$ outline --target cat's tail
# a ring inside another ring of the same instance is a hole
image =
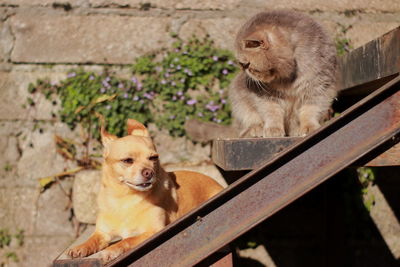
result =
[[[200,142],[207,142],[216,139],[234,138],[239,136],[234,126],[226,125],[220,125],[215,123],[209,122],[204,122],[194,119],[190,119],[185,122],[184,128],[187,134],[192,140]]]

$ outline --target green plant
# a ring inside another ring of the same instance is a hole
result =
[[[353,48],[351,44],[351,40],[345,36],[348,30],[352,28],[352,26],[351,25],[347,26],[344,25],[339,23],[338,25],[339,27],[339,32],[336,36],[335,41],[337,53],[338,56],[342,56],[348,52]]]
[[[61,108],[59,111],[59,115],[62,121],[66,123],[71,128],[75,128],[79,122],[94,138],[99,138],[99,125],[96,113],[101,114],[107,118],[107,129],[114,134],[121,135],[125,128],[125,124],[124,120],[130,116],[144,123],[150,120],[148,105],[149,107],[150,101],[143,95],[146,93],[139,85],[136,80],[120,79],[107,71],[97,74],[93,72],[87,72],[82,69],[77,69],[69,72],[66,79],[57,84],[53,84],[46,80],[38,80],[36,84],[31,84],[28,89],[31,93],[40,92],[56,106],[59,97]],[[134,101],[135,98],[141,99],[138,101]],[[28,104],[33,101],[28,99]]]
[[[186,43],[177,40],[171,49],[167,49],[155,55],[148,55],[138,58],[132,69],[133,71],[131,79],[120,78],[106,70],[99,74],[78,69],[72,70],[68,73],[67,78],[59,83],[52,83],[48,80],[39,80],[34,84],[29,85],[28,91],[33,94],[40,92],[55,105],[60,101],[59,117],[73,129],[79,123],[86,129],[90,136],[99,139],[99,128],[98,113],[105,118],[107,130],[112,134],[123,135],[127,118],[134,118],[143,123],[155,122],[158,127],[166,129],[174,136],[184,136],[184,123],[186,119],[195,117],[201,120],[226,124],[230,122],[230,109],[226,99],[226,89],[236,70],[231,53],[214,47],[211,41],[193,39]],[[29,106],[35,106],[33,98],[29,97],[27,101]]]
[[[363,197],[363,201],[365,208],[370,212],[372,207],[375,203],[375,196],[371,193],[368,190],[370,186],[374,183],[375,179],[375,173],[373,169],[368,167],[359,167],[361,168],[357,168],[358,178],[359,181],[361,185],[361,192]]]
[[[6,252],[4,255],[4,257],[8,260],[12,260],[14,262],[19,262],[19,259],[16,253],[14,252]]]
[[[9,233],[8,229],[0,229],[0,248],[3,248],[10,245],[12,239],[12,235]]]
[[[3,168],[4,168],[4,171],[8,172],[12,171],[13,168],[12,165],[11,165],[8,163],[6,163]]]
[[[25,235],[24,234],[25,231],[21,229],[20,229],[16,232],[18,233],[14,235],[14,236],[17,241],[18,246],[23,246],[24,244]]]
[[[227,94],[226,89],[236,70],[232,60],[232,54],[228,51],[214,48],[211,41],[207,40],[200,41],[193,39],[187,43],[180,41],[174,43],[173,48],[164,52],[162,56],[161,60],[156,60],[154,55],[140,58],[133,67],[134,72],[143,75],[143,87],[148,90],[149,97],[153,100],[152,105],[153,117],[155,124],[161,128],[168,129],[171,134],[175,136],[181,136],[185,134],[184,129],[184,123],[186,119],[194,117],[203,121],[212,121],[223,124],[230,124],[230,108],[226,100]]]
[[[350,39],[342,37],[337,37],[336,40],[336,44],[337,54],[340,56],[344,55],[352,49],[352,47],[350,43]]]

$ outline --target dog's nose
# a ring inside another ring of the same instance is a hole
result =
[[[238,62],[240,66],[244,69],[247,69],[249,67],[250,63],[251,62]]]
[[[149,180],[153,177],[154,173],[153,170],[146,168],[145,167],[142,171],[142,176],[147,179]]]

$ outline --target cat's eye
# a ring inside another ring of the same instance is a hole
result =
[[[256,48],[261,46],[263,42],[258,40],[245,40],[244,42],[245,48]]]
[[[134,161],[133,158],[125,158],[120,161],[126,164],[133,164]]]
[[[149,157],[149,160],[153,161],[157,161],[159,158],[159,156],[157,155],[153,155]]]

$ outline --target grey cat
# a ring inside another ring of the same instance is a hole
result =
[[[188,134],[196,140],[204,141],[220,137],[266,137],[303,136],[317,129],[326,115],[337,93],[337,83],[338,77],[336,51],[334,43],[319,24],[309,17],[297,11],[278,11],[264,12],[257,14],[243,25],[236,36],[235,45],[235,54],[241,69],[229,88],[229,96],[232,106],[232,113],[234,121],[233,127],[224,127],[209,123],[202,123],[195,120],[188,121],[186,127]]]

